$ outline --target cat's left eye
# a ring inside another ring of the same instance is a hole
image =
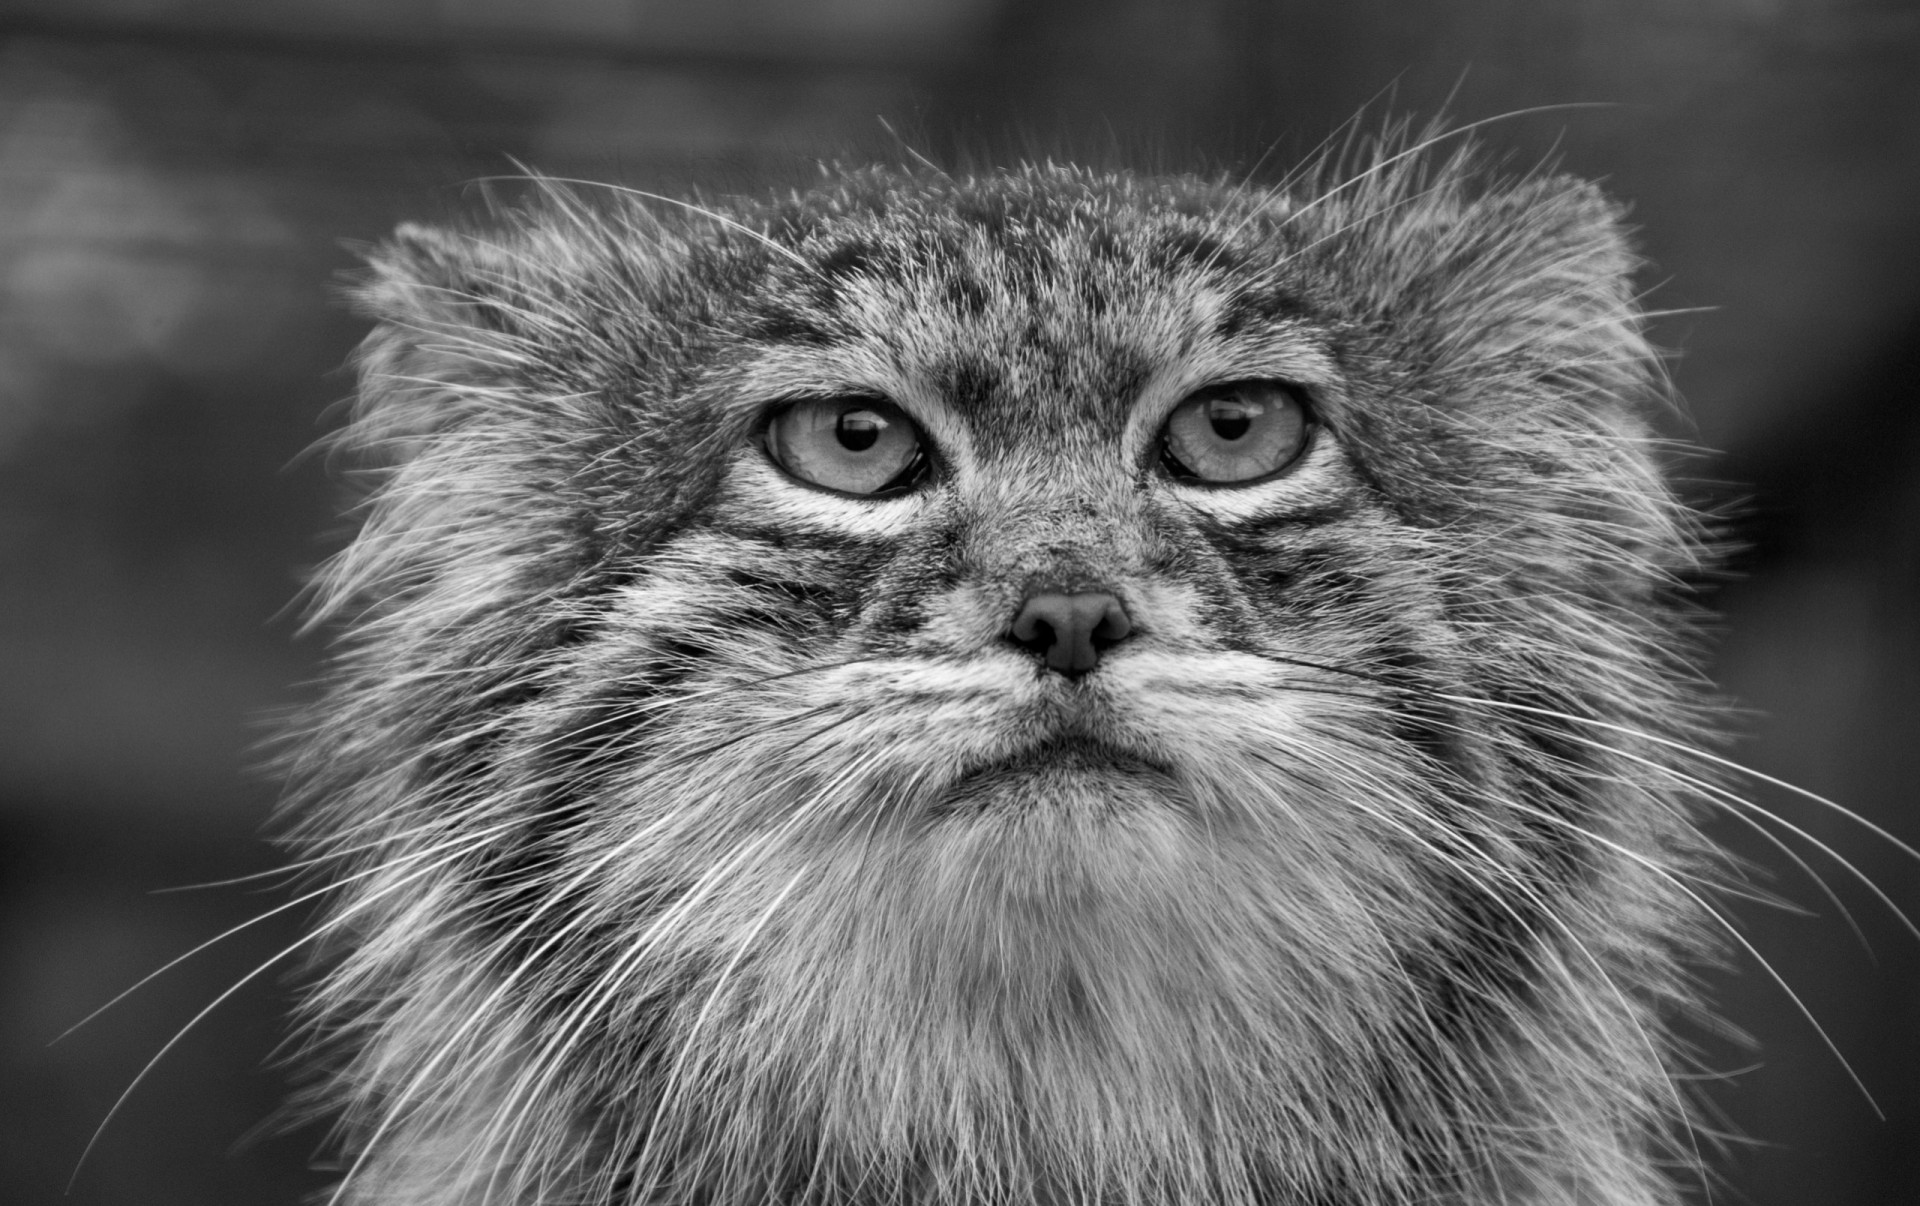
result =
[[[796,478],[819,487],[850,494],[871,496],[895,493],[915,486],[924,475],[926,460],[920,430],[898,406],[886,400],[864,396],[795,401],[774,415],[765,432],[765,445],[770,458]]]
[[[1250,483],[1274,475],[1291,465],[1304,452],[1310,433],[1310,419],[1303,397],[1294,387],[1279,381],[1256,380],[1232,382],[1202,389],[1183,400],[1170,414],[1162,435],[1162,464],[1174,479],[1217,485]]]

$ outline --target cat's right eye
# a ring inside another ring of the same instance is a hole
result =
[[[765,432],[765,448],[775,463],[799,480],[825,489],[862,496],[886,495],[912,488],[923,478],[927,462],[922,437],[916,424],[896,405],[883,399],[859,396],[796,401],[774,414]]]

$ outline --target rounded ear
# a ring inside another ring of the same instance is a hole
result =
[[[370,318],[422,331],[468,327],[505,331],[513,295],[521,289],[522,263],[510,249],[471,234],[406,223],[367,254],[369,271],[350,294],[356,309]]]
[[[591,398],[553,390],[538,371],[573,343],[562,324],[556,284],[579,269],[511,227],[494,236],[405,225],[367,254],[368,268],[350,292],[355,309],[376,322],[355,355],[359,382],[349,421],[330,438],[332,448],[350,459],[367,499],[361,535],[315,579],[315,619],[362,601],[432,597],[449,616],[497,605],[514,587],[514,575],[502,572],[508,547],[561,548],[567,515],[539,472],[521,468],[578,439],[595,424]]]
[[[367,254],[369,269],[349,292],[354,309],[378,322],[355,355],[360,384],[348,441],[377,461],[392,464],[408,461],[431,434],[457,425],[490,408],[509,390],[510,370],[526,361],[530,345],[518,316],[526,312],[525,264],[512,249],[466,233],[405,224]]]
[[[1440,364],[1527,357],[1567,366],[1576,378],[1593,371],[1610,378],[1625,369],[1638,379],[1650,357],[1630,279],[1639,262],[1631,247],[1620,209],[1589,182],[1561,176],[1538,178],[1411,218],[1422,246],[1401,285],[1411,318],[1427,320],[1429,344]]]

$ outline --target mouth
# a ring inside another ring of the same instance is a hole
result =
[[[950,815],[990,811],[1006,808],[1092,806],[1108,810],[1143,797],[1176,798],[1179,794],[1174,767],[1096,737],[1078,733],[1057,733],[1043,736],[1005,758],[969,769],[953,782],[944,795],[941,811]]]

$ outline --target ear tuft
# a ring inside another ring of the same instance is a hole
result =
[[[517,275],[515,259],[507,249],[467,234],[407,222],[367,255],[371,271],[352,295],[357,309],[373,319],[430,329],[471,326],[499,328],[499,301],[508,294]]]
[[[1640,263],[1630,244],[1620,208],[1590,182],[1562,176],[1538,178],[1472,198],[1431,232],[1407,295],[1423,313],[1442,363],[1482,362],[1516,355],[1572,367],[1575,376],[1600,376],[1619,386],[1640,375],[1650,355],[1642,337],[1630,275]]]
[[[364,463],[394,465],[413,459],[437,434],[483,419],[514,392],[513,374],[531,355],[528,340],[512,320],[527,291],[524,262],[511,248],[464,232],[406,224],[366,255],[369,268],[350,295],[357,311],[377,321],[356,355],[360,381],[354,421],[338,438],[341,446],[355,449]]]

